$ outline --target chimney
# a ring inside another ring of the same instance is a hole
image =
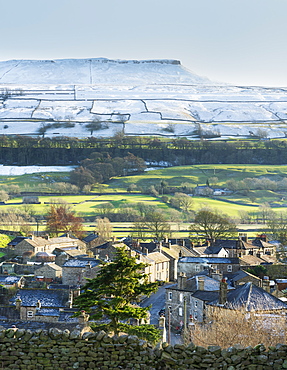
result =
[[[227,301],[227,285],[226,280],[227,279],[223,278],[220,283],[219,298],[219,303],[220,305],[224,305]]]
[[[16,310],[20,310],[22,302],[21,298],[19,297],[17,298],[16,299],[16,303],[15,301],[16,305]]]
[[[210,268],[209,272],[209,276],[215,280],[219,281],[220,282],[222,280],[223,276],[221,272],[219,270]]]
[[[144,254],[147,255],[148,255],[149,251],[147,247],[146,249],[144,246],[143,250],[144,248]]]
[[[242,241],[247,242],[248,242],[248,237],[247,233],[239,233],[239,237]]]
[[[67,306],[68,304],[68,308],[72,308],[73,304],[73,293],[71,290],[69,293],[69,298]]]
[[[36,306],[36,310],[40,310],[41,308],[41,304],[40,300],[37,300]]]
[[[187,284],[187,278],[185,273],[180,273],[180,275],[178,277],[178,285],[177,283],[178,289],[185,289]]]
[[[268,276],[264,276],[262,280],[262,287],[266,292],[270,293],[270,283],[269,278]]]
[[[204,291],[204,277],[202,276],[197,276],[197,280],[198,290],[203,291]]]

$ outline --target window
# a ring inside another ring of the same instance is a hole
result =
[[[193,317],[195,321],[196,320],[198,319],[198,314],[195,310],[194,315]]]
[[[200,266],[201,265],[197,264],[195,266],[195,271],[198,272],[200,271]]]
[[[228,265],[227,268],[227,272],[232,272],[232,265]]]
[[[172,292],[168,292],[168,299],[171,300],[172,300]]]
[[[33,316],[33,311],[27,311],[27,318],[32,318]]]
[[[198,301],[196,299],[194,302],[194,307],[196,307],[197,309],[198,305]]]
[[[179,301],[182,302],[183,300],[183,293],[180,293],[179,296]]]
[[[183,311],[182,307],[179,307],[179,316],[182,316],[183,315]]]

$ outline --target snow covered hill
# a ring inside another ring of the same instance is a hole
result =
[[[120,131],[128,135],[155,135],[195,137],[224,137],[237,136],[284,137],[287,132],[287,88],[242,87],[216,83],[192,73],[182,66],[179,61],[172,60],[127,61],[98,58],[92,59],[47,60],[17,60],[0,62],[0,134],[21,134],[55,136],[63,135],[80,137],[91,136],[111,136]]]

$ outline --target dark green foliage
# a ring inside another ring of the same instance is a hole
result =
[[[16,135],[7,136],[3,135],[0,139],[0,161],[5,164],[16,163],[20,165],[27,165],[38,164],[47,165],[74,164],[78,165],[80,161],[86,158],[96,151],[102,153],[108,152],[113,158],[117,157],[121,159],[130,153],[147,161],[164,161],[174,165],[215,163],[232,164],[287,164],[287,140],[272,140],[264,141],[254,139],[250,140],[218,141],[211,142],[207,140],[203,141],[194,141],[183,138],[171,140],[145,137],[115,136],[111,138],[104,138],[88,137],[83,139],[64,137],[51,138],[47,137],[40,138]],[[52,121],[50,125],[56,123]]]
[[[108,319],[110,328],[117,334],[120,329],[120,322],[123,321],[125,322],[131,318],[138,319],[146,319],[149,307],[141,308],[137,304],[143,296],[148,296],[157,290],[158,283],[148,283],[148,275],[141,272],[146,266],[146,264],[137,262],[135,257],[131,257],[124,247],[119,247],[116,252],[116,256],[113,262],[104,264],[97,275],[94,279],[87,279],[87,283],[83,289],[83,293],[75,299],[75,304],[80,310],[84,310],[90,315],[90,319],[97,320]]]
[[[266,274],[267,276],[267,271],[266,267],[265,267],[261,265],[257,265],[259,266],[254,266],[246,269],[246,271],[252,274],[261,278],[263,278]]]

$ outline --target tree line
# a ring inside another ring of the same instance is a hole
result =
[[[165,162],[171,165],[206,164],[216,164],[220,163],[233,164],[287,164],[287,140],[236,140],[232,141],[224,140],[213,141],[203,140],[193,141],[186,138],[179,138],[173,139],[127,136],[117,134],[110,138],[101,138],[91,137],[82,139],[65,137],[49,138],[39,136],[35,137],[15,135],[0,136],[0,162],[6,164],[30,165],[34,164],[49,165],[65,165],[76,164],[88,157],[94,152],[104,153],[108,152],[113,157],[125,157],[130,153],[143,159],[147,162]]]

